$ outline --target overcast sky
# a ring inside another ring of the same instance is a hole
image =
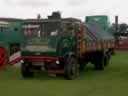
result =
[[[128,24],[128,10],[127,12],[128,6],[128,0],[0,0],[0,17],[9,17],[26,18],[36,18],[37,14],[40,13],[41,15],[41,17],[46,18],[48,14],[49,15],[50,15],[52,11],[58,11],[58,10],[62,12],[62,17],[74,17],[79,18],[83,20],[84,20],[85,16],[90,15],[109,15],[111,21],[114,21],[114,17],[115,15],[119,15],[119,21],[122,22],[127,22]]]

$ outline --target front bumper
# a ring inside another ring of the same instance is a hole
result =
[[[56,57],[52,57],[46,56],[22,56],[22,60],[26,61],[37,62],[41,62],[54,63],[58,62],[60,60]]]

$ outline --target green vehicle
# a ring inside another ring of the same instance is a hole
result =
[[[21,19],[5,18],[0,18],[0,71],[4,70],[9,62],[10,61],[9,59],[12,54],[20,50],[21,44],[22,46],[21,42],[22,43],[24,39],[23,40],[22,27],[21,29],[22,25],[22,21]]]
[[[86,16],[85,20],[87,23],[95,25],[99,28],[103,30],[108,31],[108,30],[110,27],[109,17],[105,15],[98,15],[94,16]]]
[[[104,42],[105,40],[99,40],[90,30],[89,32],[90,29],[87,30],[87,26],[81,20],[73,18],[60,18],[60,14],[56,12],[54,14],[47,19],[28,19],[24,21],[23,26],[25,41],[21,49],[22,60],[20,61],[21,63],[21,73],[24,78],[31,77],[35,74],[33,73],[39,73],[44,72],[50,74],[63,74],[66,79],[70,80],[74,79],[78,76],[79,72],[79,69],[84,69],[84,65],[89,63],[90,62],[94,65],[95,69],[99,70],[103,70],[104,68],[108,63],[110,59],[111,55],[111,49],[115,48],[114,47],[114,43],[113,40],[106,40],[108,42]],[[59,14],[59,16],[54,15]]]

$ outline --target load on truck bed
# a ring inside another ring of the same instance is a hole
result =
[[[52,12],[54,13],[47,19],[28,19],[24,21],[23,30],[25,38],[25,41],[21,49],[22,58],[21,63],[22,64],[21,71],[22,76],[25,78],[34,76],[34,73],[39,73],[44,72],[50,74],[63,74],[66,79],[70,80],[74,79],[78,76],[79,72],[79,69],[83,70],[86,64],[90,63],[93,64],[95,69],[98,70],[103,70],[105,66],[107,66],[111,57],[113,49],[114,49],[114,41],[112,36],[107,33],[99,32],[97,29],[97,33],[95,28],[96,27],[94,27],[87,25],[80,20],[75,18],[61,18],[60,13],[56,12]],[[101,36],[104,34],[108,36],[109,37]]]
[[[99,28],[95,26],[97,25],[85,24],[86,30],[86,34],[85,38],[87,42],[87,46],[86,47],[92,46],[90,47],[93,47],[89,50],[94,49],[98,50],[99,49],[100,50],[106,47],[107,48],[114,48],[115,39],[113,35],[110,33],[100,29],[97,29]],[[93,42],[93,44],[90,43]],[[88,49],[87,47],[86,49]]]

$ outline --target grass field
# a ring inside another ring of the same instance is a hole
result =
[[[0,96],[128,96],[128,52],[124,52],[126,51],[122,52],[116,52],[118,53],[114,56],[113,56],[109,66],[104,69],[106,70],[102,71],[96,71],[90,66],[88,66],[84,72],[80,72],[80,76],[75,80],[69,81],[66,80],[62,77],[50,77],[45,74],[36,75],[34,78],[30,79],[24,79],[22,78],[20,73],[20,69],[12,67],[9,66],[7,70],[3,72],[0,73]]]

